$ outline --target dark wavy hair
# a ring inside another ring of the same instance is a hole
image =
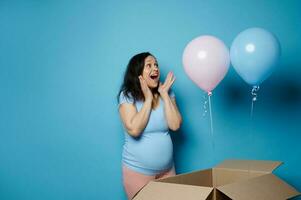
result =
[[[118,101],[119,103],[119,97],[122,92],[123,92],[126,97],[129,98],[133,98],[135,102],[140,100],[144,100],[144,96],[140,86],[139,78],[138,78],[142,73],[144,68],[145,62],[145,58],[149,56],[153,56],[154,57],[151,53],[147,52],[143,52],[136,55],[131,58],[127,66],[126,70],[124,74],[124,79],[117,96]],[[154,88],[153,92],[157,92],[158,88]]]

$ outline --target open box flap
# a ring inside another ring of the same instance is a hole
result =
[[[273,161],[255,160],[226,160],[213,168],[220,169],[240,170],[248,171],[261,172],[270,173],[280,165],[283,163],[278,161]]]
[[[184,200],[182,199],[189,200],[196,200],[194,199],[202,200],[206,200],[210,193],[212,192],[213,188],[209,187],[186,185],[172,183],[168,183],[151,181],[132,199],[135,200],[172,200]]]
[[[155,180],[157,182],[173,183],[187,185],[191,185],[209,187],[213,187],[212,173],[212,169],[204,169],[206,170],[201,170],[183,174],[179,174],[171,177]]]
[[[276,176],[272,174],[268,174],[261,176],[243,181],[236,182],[228,185],[217,187],[217,189],[224,193],[232,199],[246,200],[263,199],[279,200],[283,200],[291,198],[300,194],[296,189],[286,183],[282,180]]]

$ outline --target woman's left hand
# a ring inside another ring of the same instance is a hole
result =
[[[168,92],[175,80],[175,76],[174,76],[173,72],[169,72],[165,80],[164,84],[163,84],[160,82],[159,86],[158,91],[163,99],[164,98],[167,96],[168,96]]]

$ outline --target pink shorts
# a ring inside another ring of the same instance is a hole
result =
[[[176,175],[175,170],[175,168],[173,167],[169,170],[153,176],[145,175],[134,171],[123,165],[122,167],[123,177],[123,182],[124,188],[128,198],[128,200],[131,200],[138,191],[145,185],[150,181],[153,180],[157,179],[164,178]]]

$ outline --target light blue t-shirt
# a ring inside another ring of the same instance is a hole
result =
[[[149,118],[147,125],[141,134],[141,136],[136,138],[129,135],[126,129],[124,127],[125,141],[123,147],[122,160],[124,165],[133,170],[147,175],[153,175],[161,173],[162,171],[170,169],[173,165],[173,146],[169,132],[169,130],[164,111],[164,103],[160,96],[159,106],[154,109],[152,109]],[[138,112],[140,111],[143,105],[143,101],[137,101],[134,103],[134,99],[130,96],[130,98],[126,97],[122,91],[119,97],[119,105],[125,103],[129,103],[133,104],[136,106]],[[169,95],[171,98],[175,98],[174,92],[170,91]]]

